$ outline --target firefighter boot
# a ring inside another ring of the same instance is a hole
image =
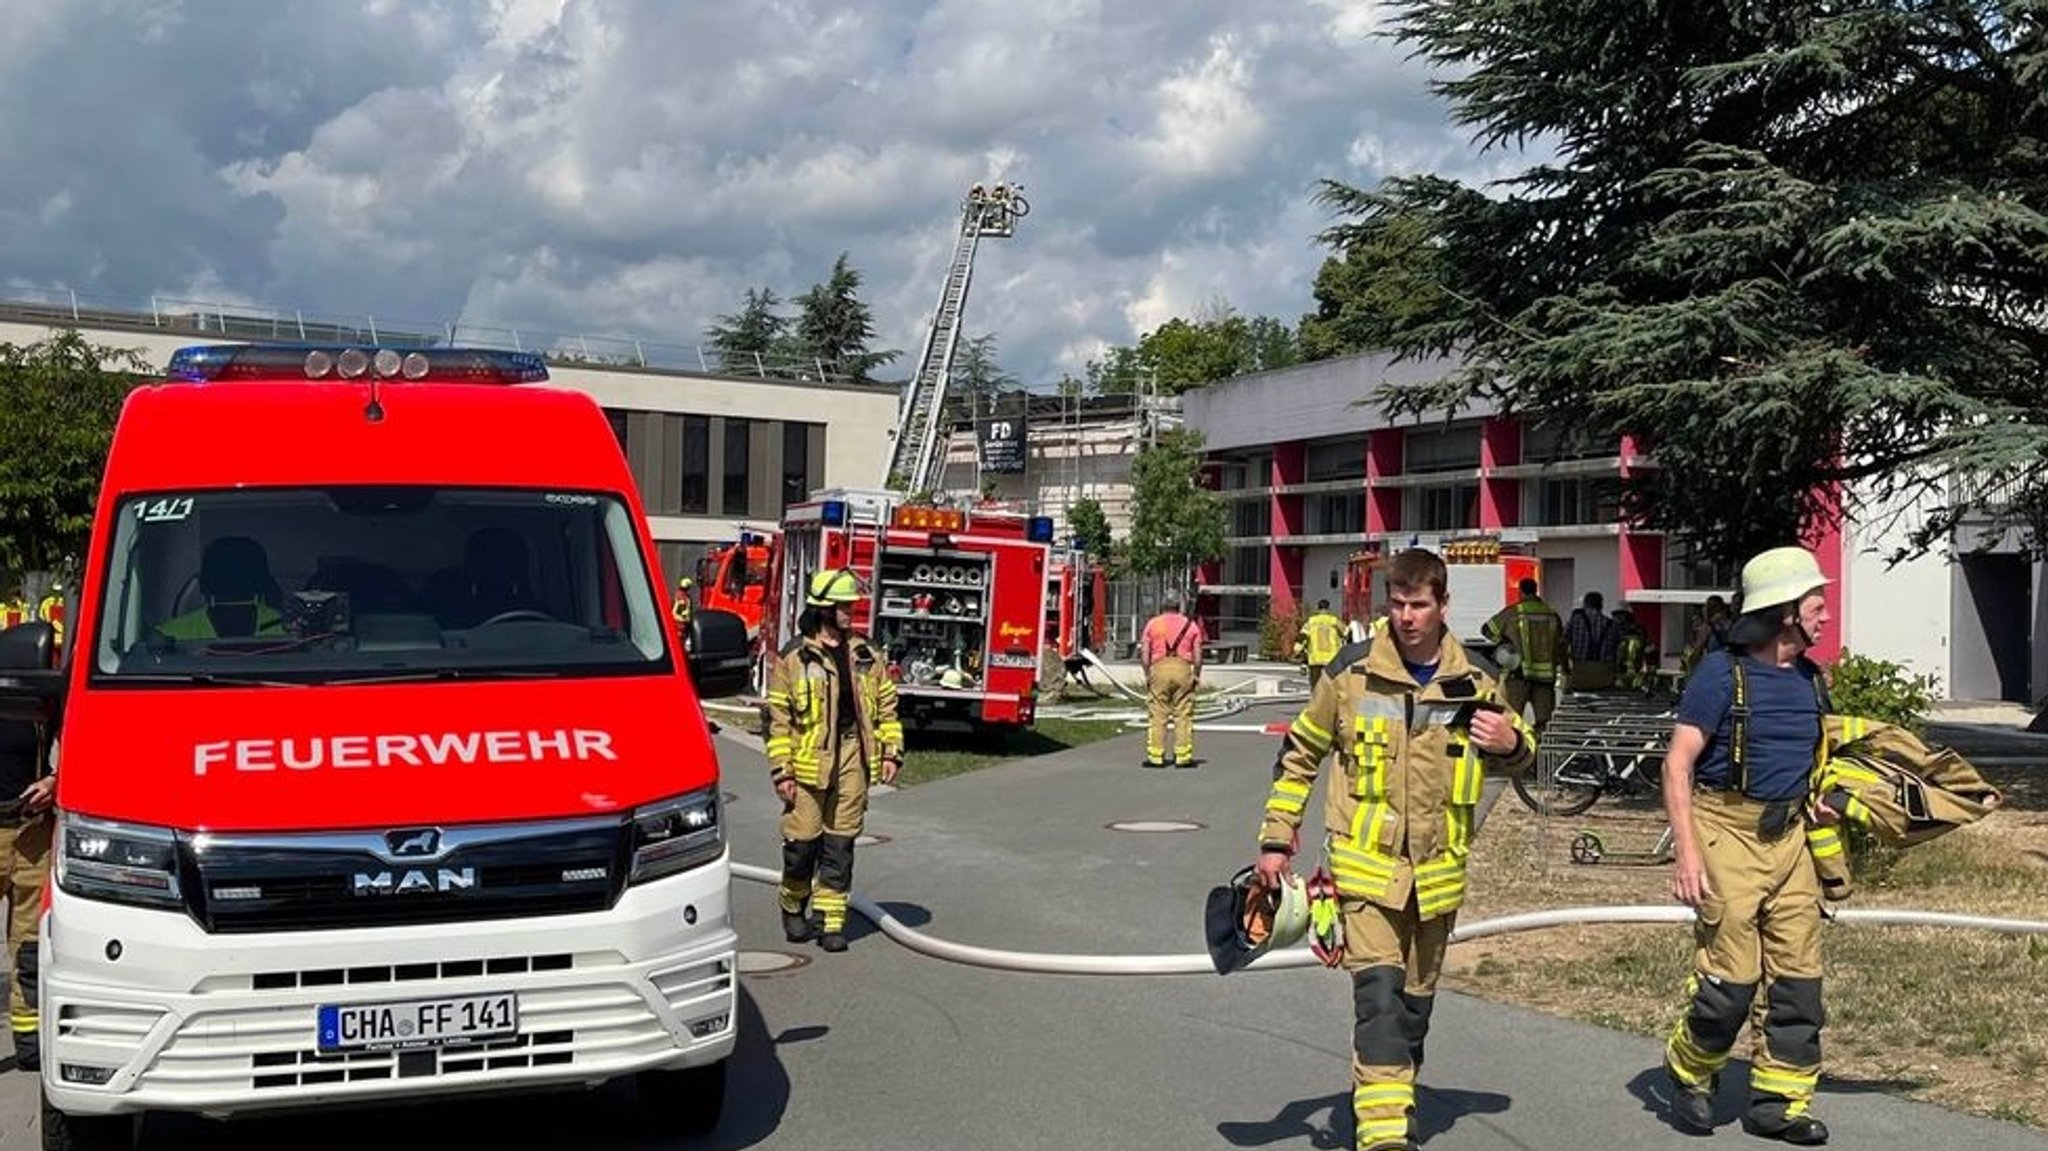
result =
[[[1713,1100],[1719,1076],[1697,1085],[1686,1085],[1674,1075],[1669,1075],[1668,1081],[1672,1097],[1670,1117],[1674,1124],[1681,1129],[1692,1133],[1707,1134],[1714,1130]]]
[[[16,1059],[15,1065],[18,1070],[29,1072],[38,1072],[41,1068],[39,1034],[37,1030],[14,1031],[12,1035]]]
[[[791,943],[805,943],[816,937],[816,930],[811,920],[802,913],[783,910],[780,915],[786,940]]]
[[[1749,1134],[1801,1146],[1819,1146],[1828,1142],[1829,1134],[1825,1124],[1804,1110],[1804,1100],[1794,1104],[1782,1100],[1754,1101],[1742,1119],[1742,1127]]]

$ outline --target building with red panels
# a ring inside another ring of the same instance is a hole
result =
[[[1628,439],[1569,448],[1555,433],[1479,406],[1427,419],[1387,419],[1376,397],[1385,383],[1438,378],[1447,366],[1360,355],[1217,382],[1182,396],[1186,424],[1204,435],[1209,483],[1224,495],[1230,515],[1226,556],[1200,573],[1205,605],[1224,632],[1250,637],[1269,613],[1298,614],[1326,597],[1336,607],[1346,558],[1368,544],[1394,550],[1416,539],[1462,532],[1499,532],[1530,541],[1542,564],[1545,598],[1565,614],[1588,592],[1600,592],[1606,607],[1629,606],[1673,664],[1701,603],[1711,594],[1732,597],[1738,573],[1700,561],[1679,540],[1629,522],[1620,510],[1623,479],[1656,463]],[[1933,674],[1951,697],[2032,701],[2047,687],[2048,618],[2039,606],[2048,578],[2009,541],[1987,554],[1952,561],[1938,555],[1893,568],[1880,560],[1904,529],[1895,515],[1879,526],[1848,524],[1806,540],[1837,587],[1837,621],[1816,655],[1833,660],[1844,644]]]

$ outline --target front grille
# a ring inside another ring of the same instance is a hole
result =
[[[446,833],[450,848],[431,859],[398,858],[378,849],[382,836],[190,837],[181,842],[182,884],[189,914],[209,933],[229,933],[397,926],[583,913],[609,909],[622,891],[630,863],[629,824],[608,820],[460,829]]]

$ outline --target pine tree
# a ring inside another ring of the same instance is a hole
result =
[[[1401,0],[1395,27],[1428,60],[1457,74],[1434,85],[1488,148],[1533,141],[1558,154],[1486,191],[1434,176],[1392,177],[1369,191],[1326,181],[1319,199],[1345,217],[1323,235],[1337,250],[1317,280],[1318,311],[1304,336],[1313,356],[1361,349],[1457,358],[1463,366],[1440,381],[1390,390],[1389,412],[1440,412],[1470,397],[1490,399],[1536,422],[1609,442],[1630,434],[1652,452],[1656,467],[1628,481],[1627,505],[1654,526],[1678,532],[1711,557],[1731,562],[1839,514],[1843,497],[1924,494],[1943,505],[1916,533],[1910,552],[1943,542],[1970,502],[1959,489],[1989,481],[2007,497],[1986,512],[2044,538],[2048,488],[2048,206],[2048,10],[2035,0],[1713,0],[1692,4],[1588,4],[1578,0]]]

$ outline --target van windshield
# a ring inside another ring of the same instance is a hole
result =
[[[477,675],[644,673],[669,667],[668,641],[627,505],[606,493],[413,486],[168,491],[129,499],[119,506],[93,652],[95,678],[136,682],[242,681],[339,682]]]

